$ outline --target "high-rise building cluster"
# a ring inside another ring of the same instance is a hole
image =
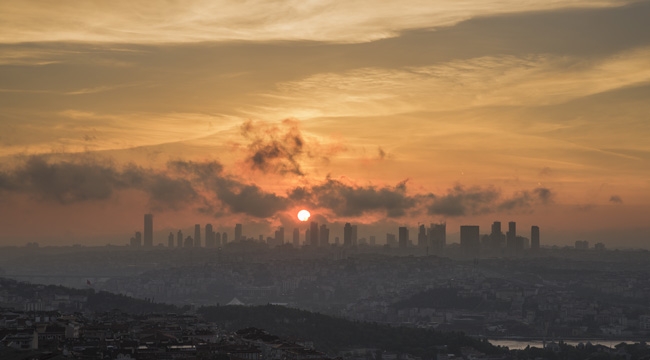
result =
[[[509,222],[507,232],[503,234],[501,221],[492,222],[490,233],[481,235],[479,225],[460,225],[460,249],[464,255],[476,256],[482,251],[496,251],[514,253],[527,249],[536,250],[540,249],[540,230],[538,226],[531,226],[530,238],[517,235],[517,224],[513,221]],[[430,255],[442,255],[446,247],[446,223],[431,223],[427,228],[425,224],[419,224],[417,230],[417,244],[412,244],[410,237],[410,232],[408,226],[399,226],[397,235],[392,233],[386,233],[386,247],[405,249],[411,248],[418,253]],[[216,231],[212,224],[195,224],[193,236],[184,237],[183,230],[178,230],[176,234],[172,232],[168,233],[167,247],[172,248],[218,248],[228,243],[228,233]],[[330,229],[327,224],[320,224],[313,220],[305,230],[305,236],[301,245],[299,228],[293,228],[291,243],[295,248],[304,245],[314,248],[331,246]],[[369,245],[376,246],[376,235],[358,238],[358,226],[347,222],[343,227],[343,243],[341,244],[338,236],[334,238],[334,244],[349,247]],[[265,242],[271,246],[281,246],[290,240],[285,240],[285,227],[278,227],[273,234],[265,239],[263,235],[247,238],[243,232],[243,225],[238,223],[234,228],[234,241],[243,241],[247,240]],[[153,247],[153,214],[144,214],[144,232],[137,231],[130,241],[131,247]],[[576,248],[580,249],[588,247],[588,242],[576,242]]]
[[[525,249],[530,249],[534,251],[540,249],[540,230],[538,226],[532,226],[530,238],[517,235],[517,226],[516,222],[512,221],[508,223],[508,230],[504,235],[501,229],[501,222],[495,221],[491,226],[491,233],[481,236],[479,226],[473,225],[465,225],[461,226],[460,239],[460,246],[464,254],[475,256],[482,250],[489,251],[506,251],[510,253],[522,252]]]

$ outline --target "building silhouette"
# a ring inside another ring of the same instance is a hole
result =
[[[391,233],[386,233],[386,245],[388,245],[390,247],[397,247],[397,242],[396,235]]]
[[[274,244],[275,246],[279,246],[284,244],[284,236],[285,238],[284,231],[284,227],[279,227],[275,232],[274,240]]]
[[[532,226],[531,229],[531,250],[539,250],[540,246],[540,231],[538,226]]]
[[[168,236],[168,246],[169,248],[173,248],[174,246],[174,235],[171,231]]]
[[[210,248],[216,247],[215,246],[215,242],[213,228],[211,224],[206,224],[205,227],[205,247]]]
[[[215,247],[220,247],[222,243],[222,236],[220,232],[215,232],[214,235],[214,243]]]
[[[192,237],[191,236],[187,236],[184,242],[184,247],[186,248],[190,248],[194,247],[194,242]]]
[[[313,220],[310,224],[310,233],[309,244],[313,246],[318,246],[319,244],[319,230],[318,223],[314,221]]]
[[[353,247],[358,245],[358,226],[356,225],[352,225],[351,234],[351,239]]]
[[[346,223],[344,226],[344,240],[343,245],[348,246],[352,246],[352,226],[350,223]]]
[[[152,247],[153,245],[153,214],[145,214],[144,217],[144,246],[147,247]]]
[[[489,247],[493,249],[499,249],[504,247],[505,243],[505,236],[502,232],[501,226],[501,222],[495,220],[491,227],[491,231],[489,241]]]
[[[299,230],[298,228],[294,228],[293,233],[293,245],[296,249],[297,248],[300,246],[299,235]]]
[[[326,224],[322,224],[320,227],[319,236],[319,245],[322,246],[328,246],[329,244],[329,234],[330,232]]]
[[[461,250],[465,255],[476,256],[480,253],[480,230],[479,226],[469,225],[464,225],[460,227],[460,244]]]
[[[226,245],[228,242],[228,235],[225,231],[224,233],[223,231],[221,239],[221,243],[222,245]]]
[[[369,243],[371,246],[375,246],[376,244],[376,236],[372,235],[373,236],[369,236]]]
[[[399,248],[400,248],[404,249],[408,247],[409,239],[409,231],[407,227],[399,227]]]
[[[420,224],[418,230],[418,247],[423,251],[427,249],[428,247],[428,238],[426,233],[426,229],[424,224]]]
[[[183,246],[183,234],[181,230],[178,230],[176,237],[177,247],[178,248],[182,248]]]
[[[235,227],[235,232],[234,239],[233,241],[237,242],[242,240],[242,236],[243,228],[242,224],[236,224]]]
[[[517,249],[516,230],[516,222],[509,222],[508,226],[509,230],[506,234],[506,246],[508,249],[515,250]]]
[[[142,237],[140,232],[135,232],[134,236],[130,238],[130,246],[133,247],[141,247],[142,243]]]
[[[201,225],[199,224],[195,224],[194,235],[194,247],[201,247]]]
[[[431,254],[442,255],[446,246],[446,223],[434,223],[430,224],[428,236],[429,245]]]

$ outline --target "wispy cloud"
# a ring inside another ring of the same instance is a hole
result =
[[[626,1],[602,0],[553,0],[533,2],[510,0],[493,0],[489,1],[467,0],[429,1],[420,0],[402,1],[388,0],[371,2],[358,0],[309,2],[290,0],[232,2],[203,0],[155,2],[135,2],[121,0],[108,3],[99,2],[73,1],[49,3],[45,6],[36,1],[3,2],[0,6],[0,42],[7,43],[55,41],[111,42],[118,43],[155,43],[246,40],[262,41],[269,40],[310,40],[334,42],[363,42],[395,36],[404,30],[448,26],[473,17],[497,14],[581,7],[621,6]]]
[[[266,94],[269,98],[268,105],[249,112],[260,116],[277,116],[281,113],[302,118],[344,116],[378,116],[420,111],[453,111],[479,107],[496,106],[536,106],[558,104],[578,98],[626,87],[650,82],[650,68],[646,65],[650,59],[650,48],[641,48],[599,60],[543,55],[530,56],[522,58],[510,56],[494,57],[484,57],[435,65],[400,69],[367,68],[341,73],[329,73],[319,74],[297,81],[279,84],[277,92]]]

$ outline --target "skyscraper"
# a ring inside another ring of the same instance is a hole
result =
[[[206,224],[205,229],[205,247],[209,248],[213,248],[215,245],[213,228],[211,224]]]
[[[236,242],[241,241],[243,229],[242,224],[236,224],[235,229],[234,241]]]
[[[418,247],[421,249],[426,249],[428,246],[428,239],[426,233],[426,229],[424,224],[423,224],[419,226],[418,237]]]
[[[358,226],[356,225],[352,225],[351,236],[352,244],[355,246],[359,245],[358,244]]]
[[[407,227],[399,227],[399,248],[405,249],[408,247],[409,239],[409,232]]]
[[[319,230],[318,223],[314,221],[312,221],[310,225],[310,235],[309,244],[313,246],[318,246],[319,244]]]
[[[168,246],[169,248],[173,248],[174,246],[174,234],[171,232],[170,231],[168,238]]]
[[[430,245],[430,253],[432,254],[441,255],[444,251],[445,246],[446,248],[446,223],[442,223],[434,224],[430,224],[429,232],[428,236]]]
[[[194,239],[194,247],[201,247],[201,228],[200,224],[195,224]]]
[[[225,232],[222,233],[221,241],[222,245],[226,245],[228,242],[228,234]]]
[[[516,231],[516,222],[515,222],[510,221],[508,225],[509,225],[509,229],[506,235],[506,247],[509,249],[515,249],[517,248]]]
[[[480,230],[479,226],[473,226],[465,225],[460,227],[460,246],[463,253],[467,255],[477,256],[480,251]]]
[[[293,240],[292,238],[293,245],[296,249],[297,248],[300,246],[299,237],[299,230],[298,228],[294,228],[293,233]]]
[[[531,250],[538,250],[540,247],[540,231],[538,226],[532,226],[531,229]]]
[[[179,230],[176,236],[177,248],[179,248],[183,247],[183,234],[181,230]]]
[[[327,224],[323,224],[320,226],[319,239],[319,246],[329,246],[329,230],[326,225]]]
[[[214,244],[215,242],[215,247],[220,247],[222,243],[222,236],[220,232],[215,232],[214,237],[215,237]]]
[[[373,236],[369,236],[369,243],[371,246],[375,246],[376,244],[376,236],[372,235]]]
[[[491,227],[490,240],[490,247],[494,249],[499,249],[503,247],[504,243],[504,234],[502,233],[501,226],[501,222],[497,221],[494,221]]]
[[[346,223],[344,226],[344,240],[343,245],[348,246],[352,246],[352,226],[350,223]]]
[[[275,236],[275,246],[279,246],[284,244],[284,227],[279,227],[277,231],[276,229]]]
[[[153,245],[153,214],[145,214],[144,217],[144,246],[147,247],[152,247]]]

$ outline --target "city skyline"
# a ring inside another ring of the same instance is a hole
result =
[[[515,221],[523,230],[539,225],[543,245],[572,245],[578,240],[604,244],[609,248],[650,248],[650,117],[650,23],[650,1],[576,0],[543,2],[475,1],[343,3],[331,2],[297,4],[281,0],[248,6],[190,1],[183,4],[72,3],[43,5],[30,1],[0,5],[0,196],[0,247],[37,242],[42,245],[124,245],[133,241],[161,243],[186,241],[210,222],[222,234],[221,224],[244,224],[253,234],[273,237],[278,228],[285,228],[284,242],[293,242],[293,229],[299,226],[302,240],[306,230],[295,216],[300,209],[310,210],[314,223],[328,224],[328,241],[345,243],[344,223],[357,225],[355,241],[374,235],[379,243],[406,224],[417,244],[420,224],[446,223],[450,243],[460,241],[460,226],[478,224],[485,231],[495,221]],[[142,228],[142,214],[155,214],[156,231]],[[196,238],[201,247],[215,238]],[[309,236],[321,238],[320,227]]]

